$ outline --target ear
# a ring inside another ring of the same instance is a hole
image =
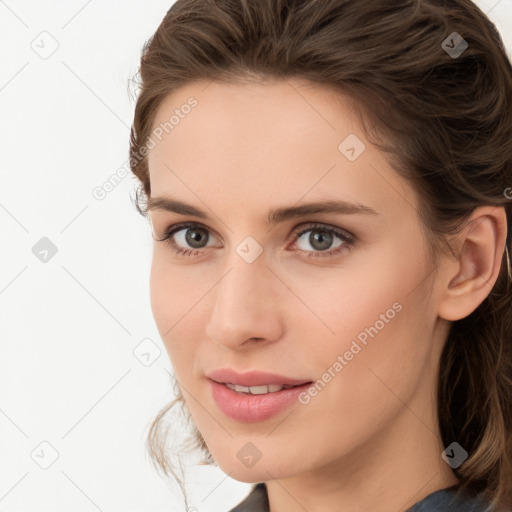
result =
[[[442,287],[439,304],[439,316],[445,320],[454,321],[464,318],[474,311],[484,300],[488,296],[496,281],[499,274],[506,241],[507,227],[506,213],[504,207],[490,206],[483,206],[475,209],[468,222],[463,229],[455,238],[455,254],[444,260],[441,283]]]

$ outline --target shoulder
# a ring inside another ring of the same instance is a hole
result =
[[[481,497],[473,497],[459,493],[455,486],[448,488],[439,490],[432,493],[410,508],[405,512],[452,512],[455,510],[458,512],[495,512],[488,502]],[[265,483],[259,483],[254,485],[247,497],[229,512],[269,512],[269,506]]]
[[[248,496],[240,503],[234,508],[228,512],[269,512],[269,506],[266,488],[264,483],[258,483],[253,486]]]
[[[490,503],[480,496],[474,497],[458,492],[455,486],[433,492],[407,510],[406,512],[450,512],[454,510],[458,512],[494,512],[496,509],[492,507]]]

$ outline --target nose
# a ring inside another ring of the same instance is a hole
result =
[[[262,255],[250,264],[245,261],[235,253],[228,264],[229,270],[213,290],[214,302],[209,321],[206,328],[206,333],[213,341],[230,350],[237,350],[243,347],[273,343],[282,336],[282,317],[276,304],[281,303],[278,297],[283,285],[266,265]]]

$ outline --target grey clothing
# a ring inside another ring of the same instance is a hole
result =
[[[489,504],[481,497],[474,498],[467,496],[462,497],[456,494],[456,486],[446,488],[436,491],[430,494],[407,510],[407,512],[492,512],[493,508],[486,509]],[[245,499],[229,512],[269,512],[269,506],[266,488],[264,483],[259,483],[254,485],[250,493]]]

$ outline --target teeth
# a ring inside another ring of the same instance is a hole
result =
[[[283,385],[278,385],[274,384],[268,385],[252,386],[248,387],[229,383],[224,383],[228,388],[238,392],[249,394],[257,395],[275,392],[279,391],[283,389],[288,389],[295,386]]]

